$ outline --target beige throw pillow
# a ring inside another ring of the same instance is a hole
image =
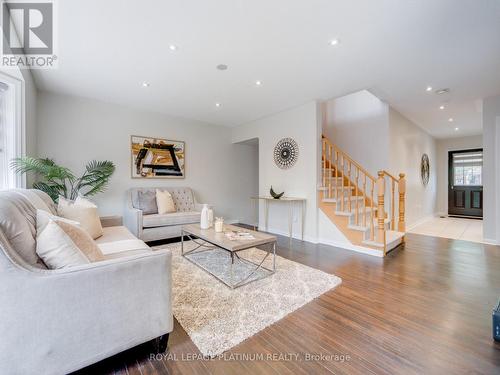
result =
[[[59,197],[58,208],[58,215],[64,218],[76,221],[80,223],[81,227],[89,233],[93,239],[100,237],[103,233],[101,222],[98,213],[97,206],[85,198],[79,197],[73,202],[63,197]]]
[[[50,269],[57,269],[86,264],[97,261],[104,260],[104,256],[88,233],[76,223],[56,216],[51,215],[42,210],[37,210],[37,232],[36,251],[38,255]]]
[[[175,204],[171,195],[168,191],[164,190],[164,191],[157,189],[156,190],[156,199],[158,210],[158,214],[163,214],[176,212]]]

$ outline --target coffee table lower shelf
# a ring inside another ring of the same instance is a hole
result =
[[[248,247],[240,248],[237,250],[231,250],[208,240],[195,235],[184,229],[181,230],[181,253],[183,257],[217,279],[225,285],[232,289],[240,287],[269,276],[276,272],[276,240],[274,239],[266,243],[257,245],[250,243]],[[222,250],[229,255],[229,277],[224,278],[213,270],[197,261],[193,255],[199,254],[212,251],[217,251],[218,249]],[[262,259],[257,262],[244,258],[238,253],[255,247],[264,252]],[[235,272],[235,263],[239,262],[249,266],[248,273],[236,278]],[[193,249],[186,251],[184,244],[184,237],[186,237],[197,246]],[[263,264],[269,256],[272,256],[272,268],[265,267]]]

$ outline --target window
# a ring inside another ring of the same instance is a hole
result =
[[[457,153],[453,154],[453,172],[454,176],[453,180],[455,186],[482,186],[482,173],[483,155],[482,151],[475,151],[473,152]]]
[[[9,165],[11,160],[24,154],[24,128],[22,118],[22,97],[21,93],[22,87],[22,82],[15,78],[0,73],[0,190],[24,186],[24,176],[17,175],[10,169]]]

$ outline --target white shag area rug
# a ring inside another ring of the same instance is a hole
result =
[[[267,277],[250,283],[236,289],[231,289],[199,267],[181,256],[181,243],[156,246],[155,249],[169,248],[173,253],[173,314],[203,355],[213,357],[226,351],[331,289],[337,287],[341,282],[341,278],[284,258],[276,256],[276,273]],[[264,251],[254,248],[237,253],[244,258],[260,262],[263,257]],[[221,250],[211,252],[213,257],[211,264],[220,262],[222,272],[229,259],[229,254]],[[185,241],[185,250],[193,249],[196,245],[190,241]],[[270,255],[263,265],[272,269],[272,258]]]

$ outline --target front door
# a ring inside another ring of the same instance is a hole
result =
[[[448,208],[448,214],[454,216],[483,217],[483,192],[482,179],[483,149],[473,149],[475,150],[453,151],[449,151],[449,177]]]

